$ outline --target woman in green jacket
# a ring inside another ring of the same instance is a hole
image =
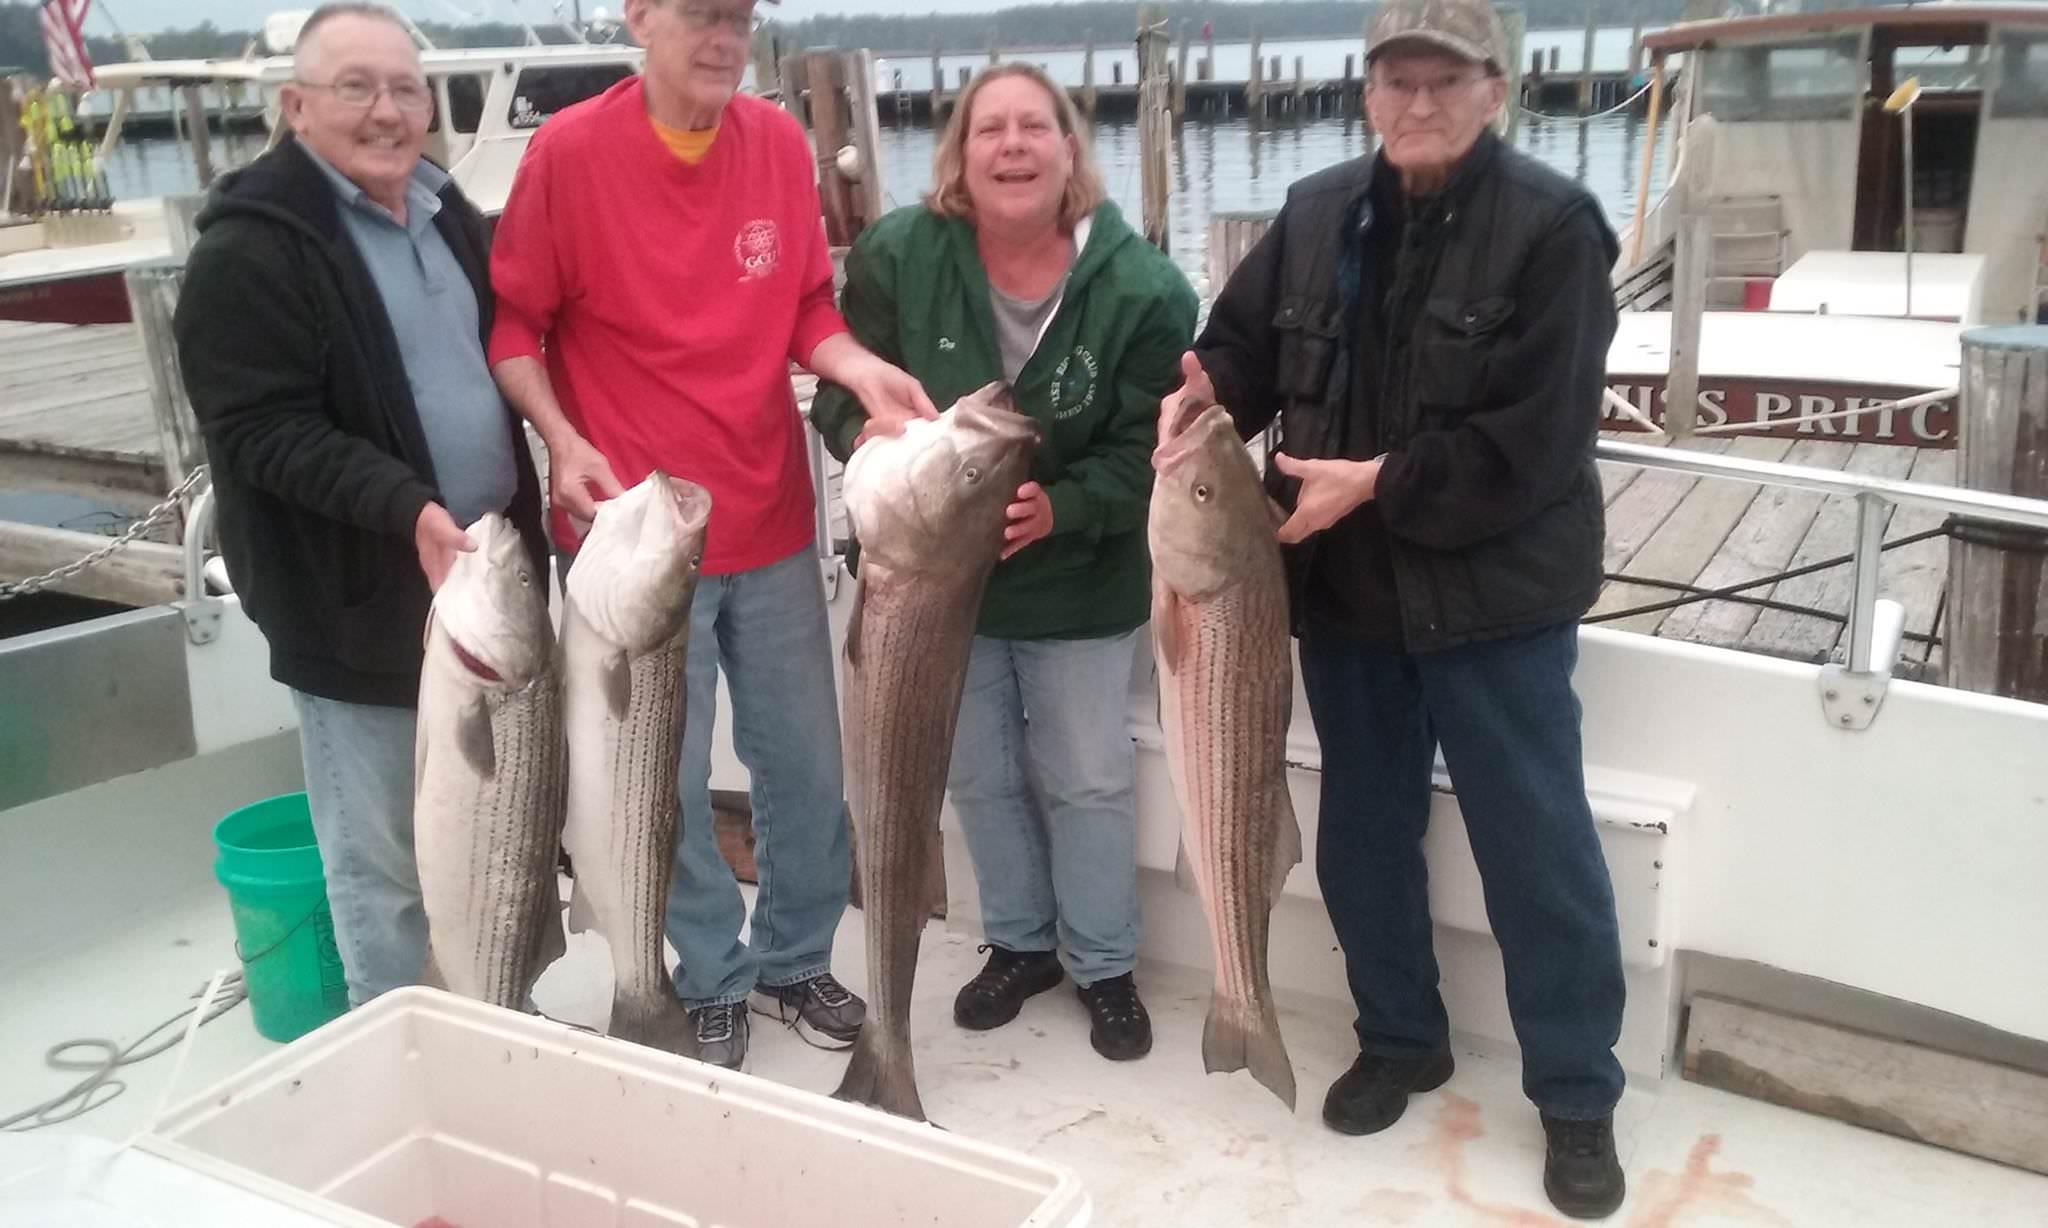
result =
[[[857,340],[918,378],[938,406],[1000,378],[1044,432],[1031,475],[1012,502],[1004,552],[979,613],[947,783],[974,862],[990,959],[955,998],[955,1021],[981,1031],[1015,1019],[1024,1000],[1071,975],[1091,1018],[1091,1044],[1108,1059],[1135,1059],[1150,1050],[1151,1026],[1132,979],[1137,941],[1134,749],[1126,728],[1137,632],[1148,616],[1149,565],[1144,533],[1158,401],[1179,382],[1178,359],[1191,340],[1198,304],[1184,276],[1107,202],[1071,100],[1036,67],[1012,63],[986,70],[964,91],[935,155],[935,186],[922,205],[897,210],[864,231],[847,257],[843,311]],[[903,422],[869,418],[849,392],[824,384],[814,402],[812,420],[842,462],[868,436],[900,431]]]

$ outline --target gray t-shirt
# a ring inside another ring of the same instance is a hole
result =
[[[422,160],[407,186],[406,219],[403,224],[327,162],[305,150],[331,179],[341,202],[341,219],[369,270],[392,326],[434,467],[435,484],[452,519],[466,527],[486,512],[505,512],[517,488],[517,476],[510,417],[490,373],[480,337],[478,305],[472,284],[434,222],[441,205],[437,192],[449,181],[446,173]]]
[[[1072,267],[1070,259],[1069,268],[1045,297],[1035,300],[1013,298],[990,283],[991,306],[1000,356],[1006,383],[1015,384],[1024,366],[1034,352],[1045,328],[1061,303]],[[1074,260],[1085,246],[1092,219],[1084,219],[1073,235]]]

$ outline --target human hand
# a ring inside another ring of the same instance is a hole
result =
[[[1049,535],[1053,527],[1053,510],[1048,496],[1037,482],[1026,482],[1018,489],[1016,499],[1007,508],[1009,523],[1006,527],[1001,559],[1007,559],[1030,544]]]
[[[573,430],[544,440],[548,450],[550,496],[551,504],[562,509],[586,526],[595,518],[597,501],[616,497],[624,491],[604,456]]]
[[[858,364],[844,384],[857,398],[867,416],[867,423],[856,438],[855,448],[874,436],[899,434],[908,422],[918,418],[937,418],[938,411],[918,381],[906,372],[882,359],[870,356],[869,360]]]
[[[431,591],[438,591],[452,567],[458,553],[475,551],[475,544],[441,504],[430,502],[423,507],[415,522],[415,545],[419,563]]]
[[[1326,459],[1300,459],[1276,451],[1271,460],[1285,475],[1301,481],[1293,512],[1277,531],[1279,541],[1293,545],[1327,528],[1374,497],[1382,460],[1361,461]]]

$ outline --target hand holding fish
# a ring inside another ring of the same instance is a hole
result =
[[[573,430],[567,430],[546,440],[551,504],[562,509],[585,526],[595,519],[597,501],[618,497],[624,490],[604,456]]]
[[[1382,460],[1358,461],[1327,459],[1299,459],[1276,451],[1271,461],[1286,475],[1301,482],[1293,513],[1278,530],[1279,541],[1293,545],[1331,526],[1374,497]]]
[[[1008,522],[1001,558],[1007,559],[1032,543],[1050,535],[1053,527],[1053,511],[1049,497],[1037,482],[1027,482],[1018,488],[1016,500],[1007,507]]]
[[[438,591],[448,574],[458,553],[475,551],[475,544],[441,504],[429,502],[420,512],[415,522],[415,545],[421,567],[431,591]]]
[[[1181,361],[1182,385],[1162,399],[1159,417],[1160,442],[1164,442],[1168,431],[1168,425],[1176,420],[1179,407],[1190,402],[1189,410],[1198,410],[1216,402],[1216,393],[1213,383],[1193,351],[1183,353]]]
[[[807,365],[819,376],[839,384],[856,396],[869,420],[856,439],[855,448],[874,436],[898,434],[905,423],[916,418],[938,418],[938,411],[916,378],[861,346],[849,334],[841,333],[828,338],[816,347]]]

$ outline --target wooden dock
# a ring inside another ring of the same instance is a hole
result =
[[[1856,512],[1850,499],[1603,463],[1607,516],[1606,570],[1613,576],[1589,619],[1620,629],[1805,661],[1823,661],[1841,644],[1852,576],[1846,562],[1745,592],[1748,601],[1710,600],[1610,618],[1685,597],[1687,588],[1722,589],[1849,554]],[[161,498],[165,483],[142,361],[132,326],[0,325],[0,494],[28,491],[80,496],[133,517]],[[1687,444],[1695,450],[1937,484],[1955,481],[1955,451],[1801,438],[1724,437]],[[1948,542],[1937,536],[1884,553],[1881,594],[1905,605],[1907,638],[1901,676],[1938,680],[1942,659],[1938,645],[1948,571]],[[39,573],[92,548],[93,534],[0,521],[0,583]],[[139,543],[136,563],[69,581],[64,591],[118,600],[141,584],[160,587],[176,559],[173,546]],[[1940,514],[1898,508],[1885,534],[1889,542],[1941,527]],[[839,466],[827,459],[827,488],[835,540],[847,532],[836,495]],[[807,410],[816,380],[798,373],[792,387],[800,408]],[[1641,444],[1643,435],[1617,436]]]

